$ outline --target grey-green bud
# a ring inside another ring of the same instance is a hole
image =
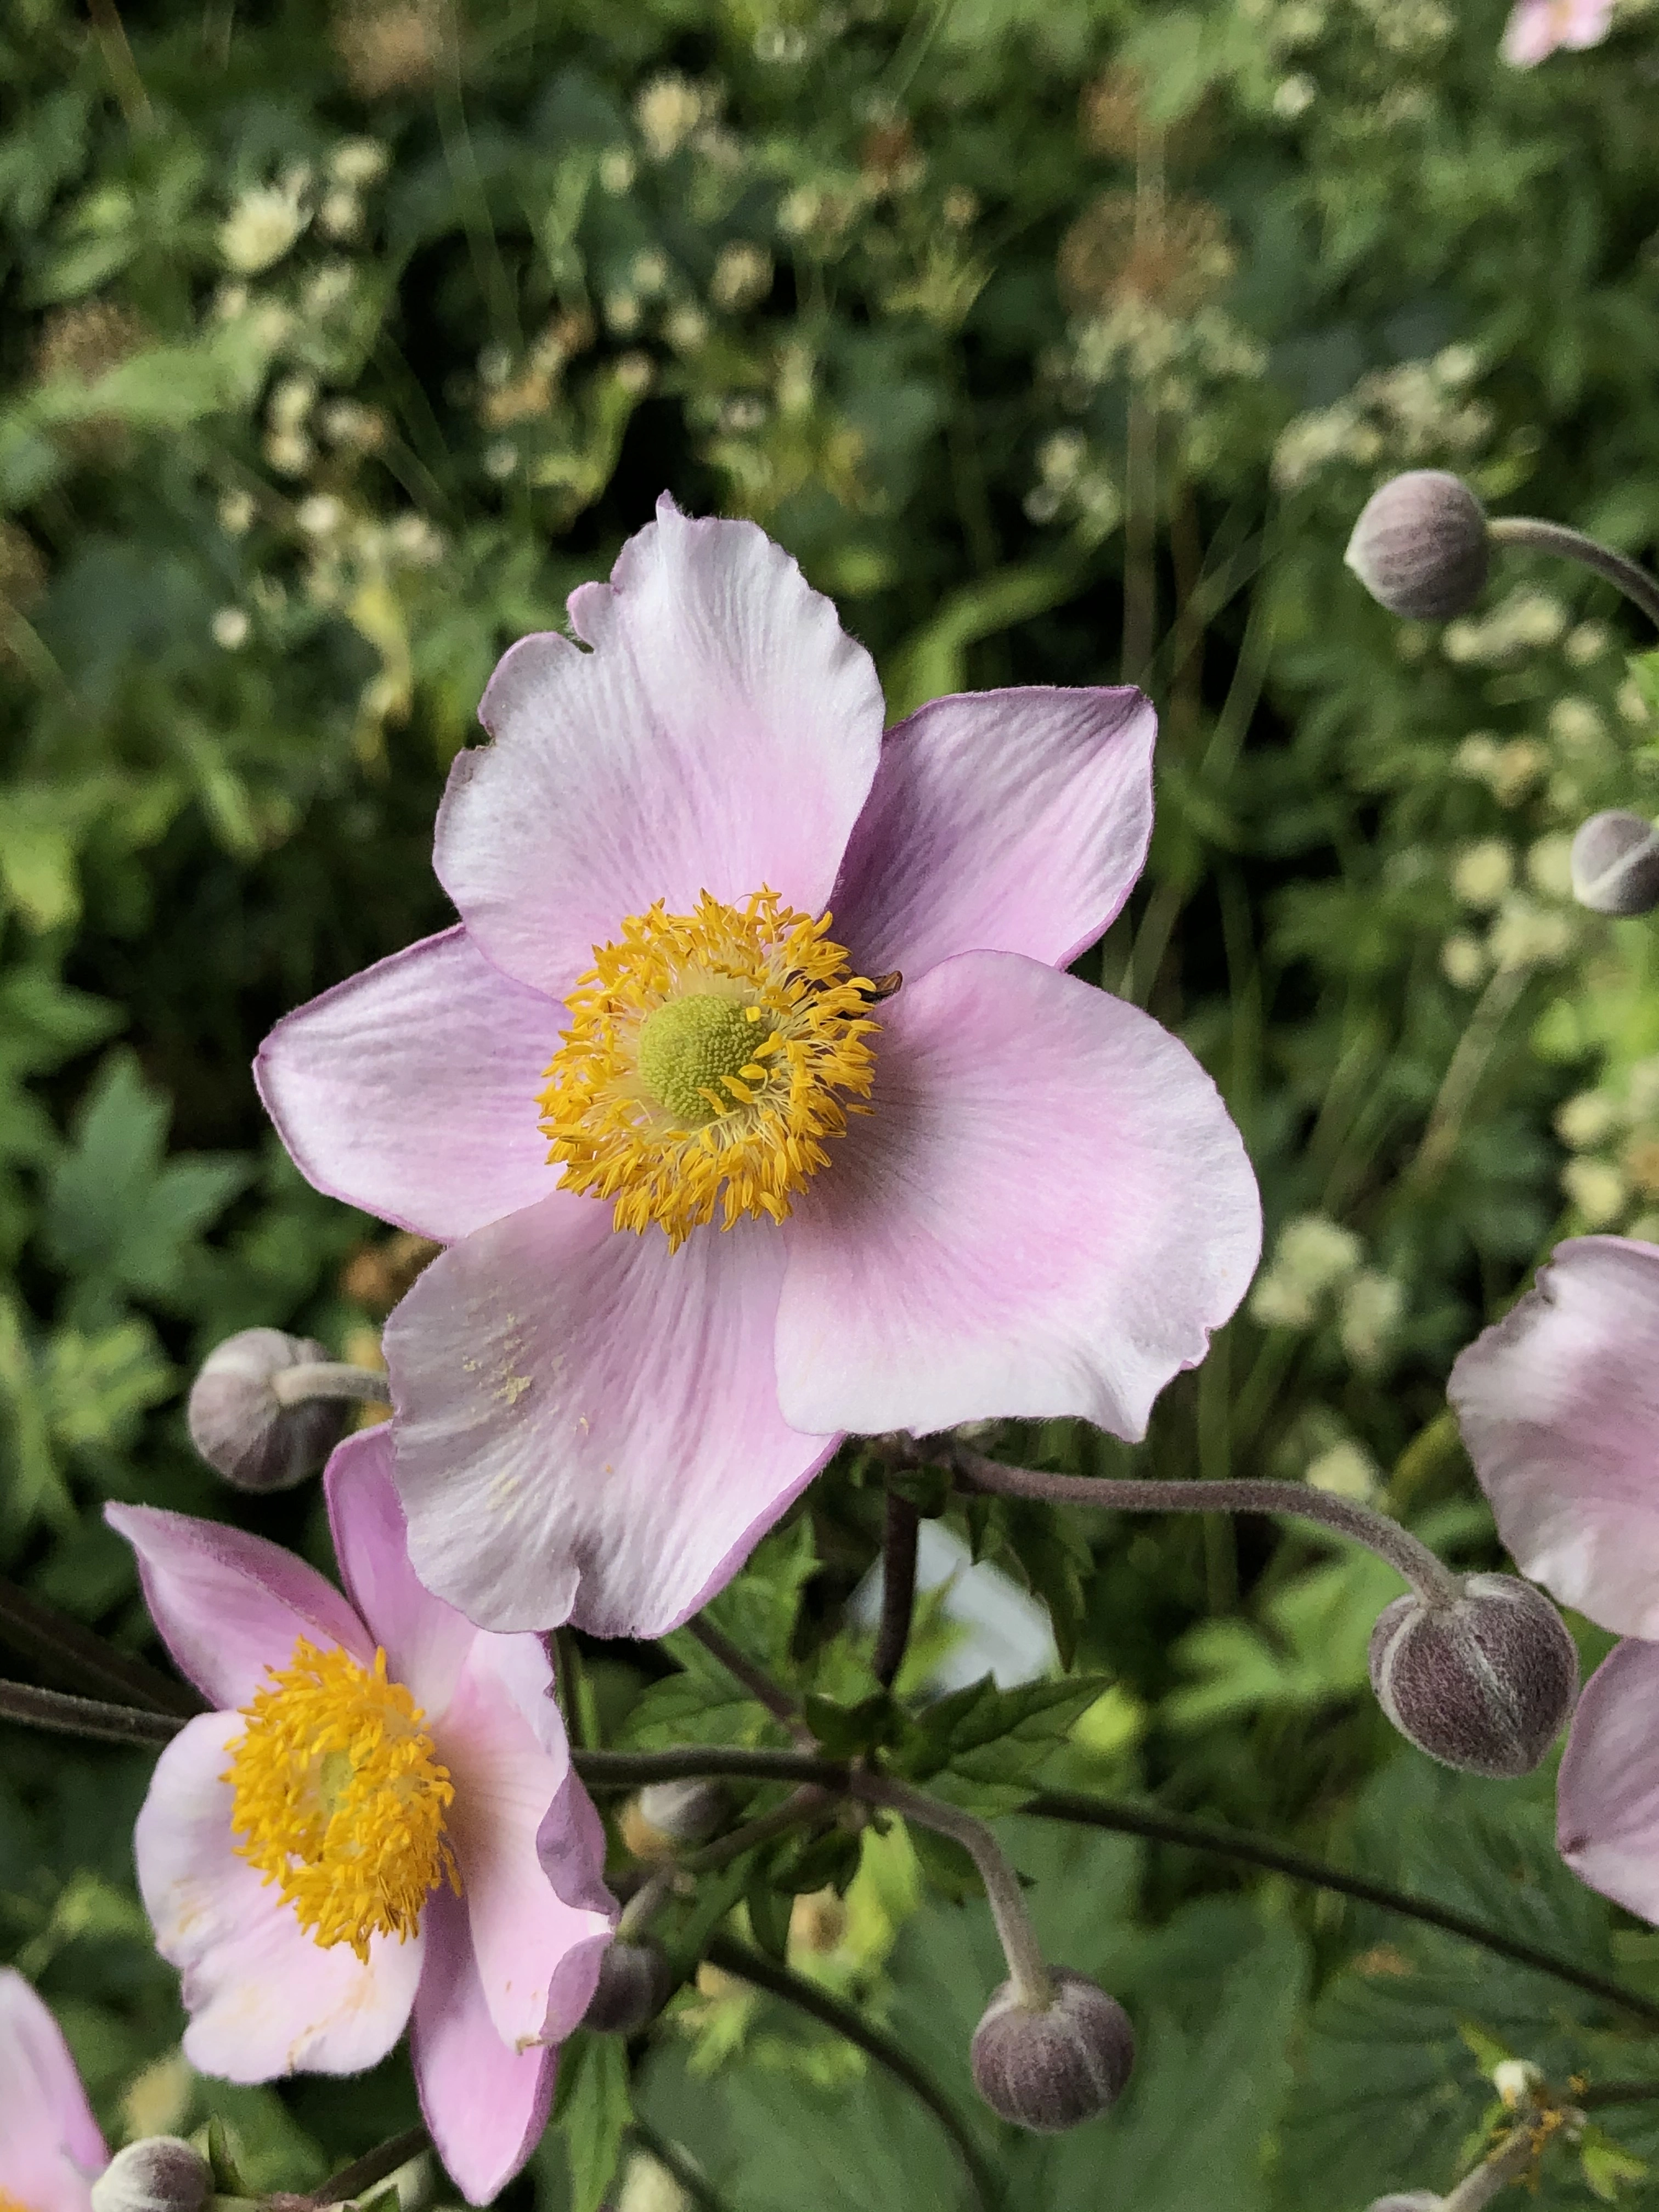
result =
[[[1573,895],[1578,902],[1596,914],[1617,917],[1644,915],[1659,907],[1659,834],[1649,820],[1631,811],[1609,810],[1591,816],[1581,826],[1573,838],[1570,859]]]
[[[91,2212],[200,2212],[212,2191],[212,2175],[207,2160],[189,2142],[173,2136],[157,2136],[137,2142],[117,2152],[106,2168],[90,2185]]]
[[[1536,1768],[1571,1712],[1578,1684],[1577,1654],[1571,1637],[1556,1608],[1540,1591],[1514,1576],[1483,1572],[1466,1578],[1459,1598],[1449,1606],[1434,1607],[1414,1593],[1394,1601],[1379,1616],[1370,1640],[1370,1674],[1379,1703],[1395,1728],[1429,1756],[1461,1771],[1497,1778],[1516,1778]]]
[[[728,1794],[720,1782],[693,1778],[645,1785],[637,1795],[640,1812],[649,1826],[676,1844],[696,1845],[709,1840],[726,1825],[730,1807]]]
[[[1395,616],[1444,622],[1469,611],[1488,580],[1490,553],[1485,511],[1468,485],[1447,471],[1423,470],[1396,476],[1373,495],[1360,514],[1344,558],[1373,598]]]
[[[239,1489],[258,1492],[289,1488],[319,1470],[346,1431],[356,1409],[349,1399],[319,1397],[285,1404],[273,1388],[274,1379],[285,1370],[329,1363],[331,1356],[322,1344],[266,1328],[253,1328],[231,1337],[211,1352],[191,1386],[187,1406],[188,1429],[198,1452],[225,1480]]]
[[[1004,1983],[994,1995],[971,2039],[970,2063],[975,2084],[985,2101],[1002,2119],[1035,2131],[1058,2133],[1108,2110],[1126,2087],[1134,2062],[1133,2027],[1121,2006],[1087,1977],[1067,1967],[1049,1970],[1054,1994],[1047,2007],[1033,2008],[1017,2000],[1011,1983]]]
[[[598,1982],[581,2024],[599,2033],[629,2035],[646,2027],[660,2012],[672,1990],[672,1978],[666,1958],[658,1944],[614,1939],[604,1954]]]

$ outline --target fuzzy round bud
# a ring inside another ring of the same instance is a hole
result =
[[[649,1826],[673,1844],[696,1846],[708,1841],[726,1826],[729,1816],[729,1794],[718,1781],[687,1778],[646,1785],[638,1794],[639,1812]]]
[[[1390,2194],[1373,2201],[1366,2212],[1440,2212],[1445,2200],[1439,2195],[1427,2191]]]
[[[1486,583],[1490,557],[1486,514],[1479,500],[1462,480],[1443,471],[1407,471],[1382,486],[1363,508],[1346,549],[1345,562],[1385,610],[1402,617],[1444,622],[1469,611]]]
[[[994,1995],[974,2034],[969,2055],[973,2078],[982,2100],[1003,2119],[1032,2130],[1058,2133],[1108,2110],[1123,2091],[1132,2070],[1135,2048],[1133,2027],[1122,2007],[1087,1977],[1067,1967],[1051,1968],[1054,1998],[1045,2008],[1030,2008],[1016,1999],[1012,1983],[1004,1983]]]
[[[1659,834],[1649,820],[1631,811],[1609,810],[1591,816],[1580,827],[1571,842],[1570,862],[1573,896],[1580,904],[1598,914],[1621,918],[1647,915],[1659,905]]]
[[[1426,1754],[1458,1770],[1497,1778],[1518,1778],[1537,1766],[1571,1713],[1578,1685],[1577,1654],[1571,1636],[1551,1601],[1531,1585],[1512,1576],[1483,1573],[1467,1577],[1456,1601],[1433,1607],[1414,1593],[1394,1601],[1378,1617],[1370,1644],[1370,1675],[1382,1709],[1396,1729]]]
[[[91,2212],[200,2212],[212,2191],[212,2175],[207,2160],[189,2142],[173,2136],[157,2136],[137,2142],[118,2151],[90,2189]]]
[[[604,1954],[599,1977],[582,2021],[584,2027],[599,2033],[629,2035],[646,2027],[660,2012],[672,1990],[672,1978],[666,1958],[657,1944],[615,1939]]]
[[[349,1399],[317,1398],[284,1404],[273,1388],[274,1379],[287,1369],[328,1363],[331,1356],[322,1344],[264,1327],[242,1331],[218,1346],[208,1357],[191,1389],[187,1408],[189,1432],[199,1455],[231,1486],[256,1493],[290,1487],[318,1471],[345,1432],[356,1408]]]

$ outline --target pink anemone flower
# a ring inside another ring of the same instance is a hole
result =
[[[428,1592],[411,1571],[383,1426],[341,1443],[325,1477],[335,1547],[347,1595],[287,1551],[220,1524],[153,1509],[111,1505],[107,1520],[134,1547],[150,1613],[177,1663],[216,1709],[190,1722],[161,1756],[134,1837],[139,1884],[161,1954],[182,1973],[186,2056],[200,2071],[240,2082],[263,2082],[298,2070],[347,2075],[376,2063],[408,2025],[424,2118],[446,2167],[471,2203],[489,2201],[527,2159],[546,2123],[559,2042],[583,2017],[613,1928],[616,1905],[603,1885],[604,1832],[571,1765],[540,1639],[483,1633]]]
[[[1018,689],[935,700],[886,734],[875,667],[788,556],[751,524],[685,519],[667,498],[600,582],[570,596],[573,632],[526,637],[499,665],[479,710],[494,742],[457,757],[437,821],[434,866],[462,921],[341,985],[278,1024],[258,1057],[260,1091],[290,1153],[316,1187],[446,1244],[389,1322],[396,1470],[417,1573],[471,1617],[503,1631],[574,1622],[599,1635],[659,1635],[722,1587],[848,1432],[930,1431],[984,1417],[1082,1415],[1127,1438],[1143,1435],[1153,1397],[1235,1309],[1260,1252],[1258,1194],[1237,1132],[1194,1058],[1141,1011],[1060,971],[1114,920],[1145,860],[1155,718],[1134,690]]]
[[[1648,1919],[1659,1923],[1659,1247],[1621,1237],[1594,1235],[1565,1242],[1539,1273],[1535,1287],[1458,1357],[1448,1389],[1479,1479],[1492,1504],[1500,1535],[1522,1571],[1597,1624],[1624,1636],[1581,1694],[1559,1771],[1558,1808],[1561,1853],[1585,1882]]]
[[[88,2212],[91,2184],[108,2162],[108,2152],[61,2031],[47,2007],[20,1973],[0,1968],[0,2212]]]
[[[1583,51],[1599,44],[1608,35],[1615,0],[1517,0],[1506,23],[1500,46],[1503,59],[1514,67],[1533,67],[1558,50]]]

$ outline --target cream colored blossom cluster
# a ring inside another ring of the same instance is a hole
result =
[[[1364,1243],[1356,1233],[1322,1213],[1293,1217],[1280,1231],[1268,1263],[1258,1277],[1248,1305],[1251,1317],[1262,1326],[1304,1332],[1334,1318],[1339,1341],[1351,1364],[1364,1373],[1383,1368],[1406,1311],[1407,1288],[1396,1277],[1366,1263]]]
[[[1483,367],[1477,350],[1462,344],[1447,347],[1429,361],[1412,361],[1364,374],[1349,394],[1331,406],[1304,414],[1291,422],[1276,443],[1272,465],[1274,482],[1282,492],[1299,490],[1334,465],[1344,464],[1386,473],[1435,462],[1462,469],[1489,450],[1498,419],[1491,405],[1469,393]]]

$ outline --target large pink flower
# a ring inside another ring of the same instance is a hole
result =
[[[1500,48],[1503,58],[1514,67],[1533,67],[1559,49],[1583,51],[1602,42],[1611,26],[1615,0],[1517,0],[1507,21]]]
[[[1133,690],[1018,690],[937,700],[886,735],[874,667],[787,556],[750,524],[688,520],[665,499],[612,572],[569,600],[575,637],[532,635],[507,653],[480,708],[495,742],[458,757],[438,819],[434,863],[463,921],[337,988],[277,1026],[259,1056],[261,1092],[292,1155],[317,1187],[448,1244],[390,1322],[397,1480],[421,1577],[473,1618],[503,1630],[574,1621],[597,1633],[657,1635],[692,1613],[733,1571],[848,1431],[930,1431],[981,1417],[1081,1414],[1127,1437],[1142,1435],[1154,1395],[1236,1307],[1260,1249],[1255,1179],[1214,1086],[1187,1051],[1141,1012],[1059,971],[1112,921],[1143,863],[1150,830],[1153,714]]]
[[[426,1590],[411,1572],[385,1429],[377,1426],[340,1445],[325,1476],[330,1516],[346,1595],[286,1551],[223,1526],[149,1508],[110,1506],[106,1517],[134,1547],[151,1613],[179,1667],[218,1709],[190,1723],[161,1757],[134,1837],[140,1886],[161,1954],[182,1972],[187,2057],[202,2072],[251,2083],[302,2070],[348,2074],[375,2063],[410,2024],[422,2111],[445,2166],[472,2203],[488,2202],[523,2163],[546,2124],[558,2043],[582,2018],[616,1916],[602,1880],[604,1832],[570,1762],[540,1640],[483,1633]]]
[[[108,2162],[108,2153],[67,2046],[51,2012],[26,1980],[12,1969],[0,1969],[0,2203],[27,2212],[88,2212],[91,2183]]]
[[[1492,1504],[1500,1534],[1522,1571],[1600,1625],[1626,1636],[1583,1691],[1560,1767],[1558,1826],[1563,1855],[1587,1883],[1651,1920],[1659,1921],[1659,1247],[1614,1236],[1573,1238],[1559,1247],[1532,1290],[1458,1358],[1448,1389],[1479,1478]]]

